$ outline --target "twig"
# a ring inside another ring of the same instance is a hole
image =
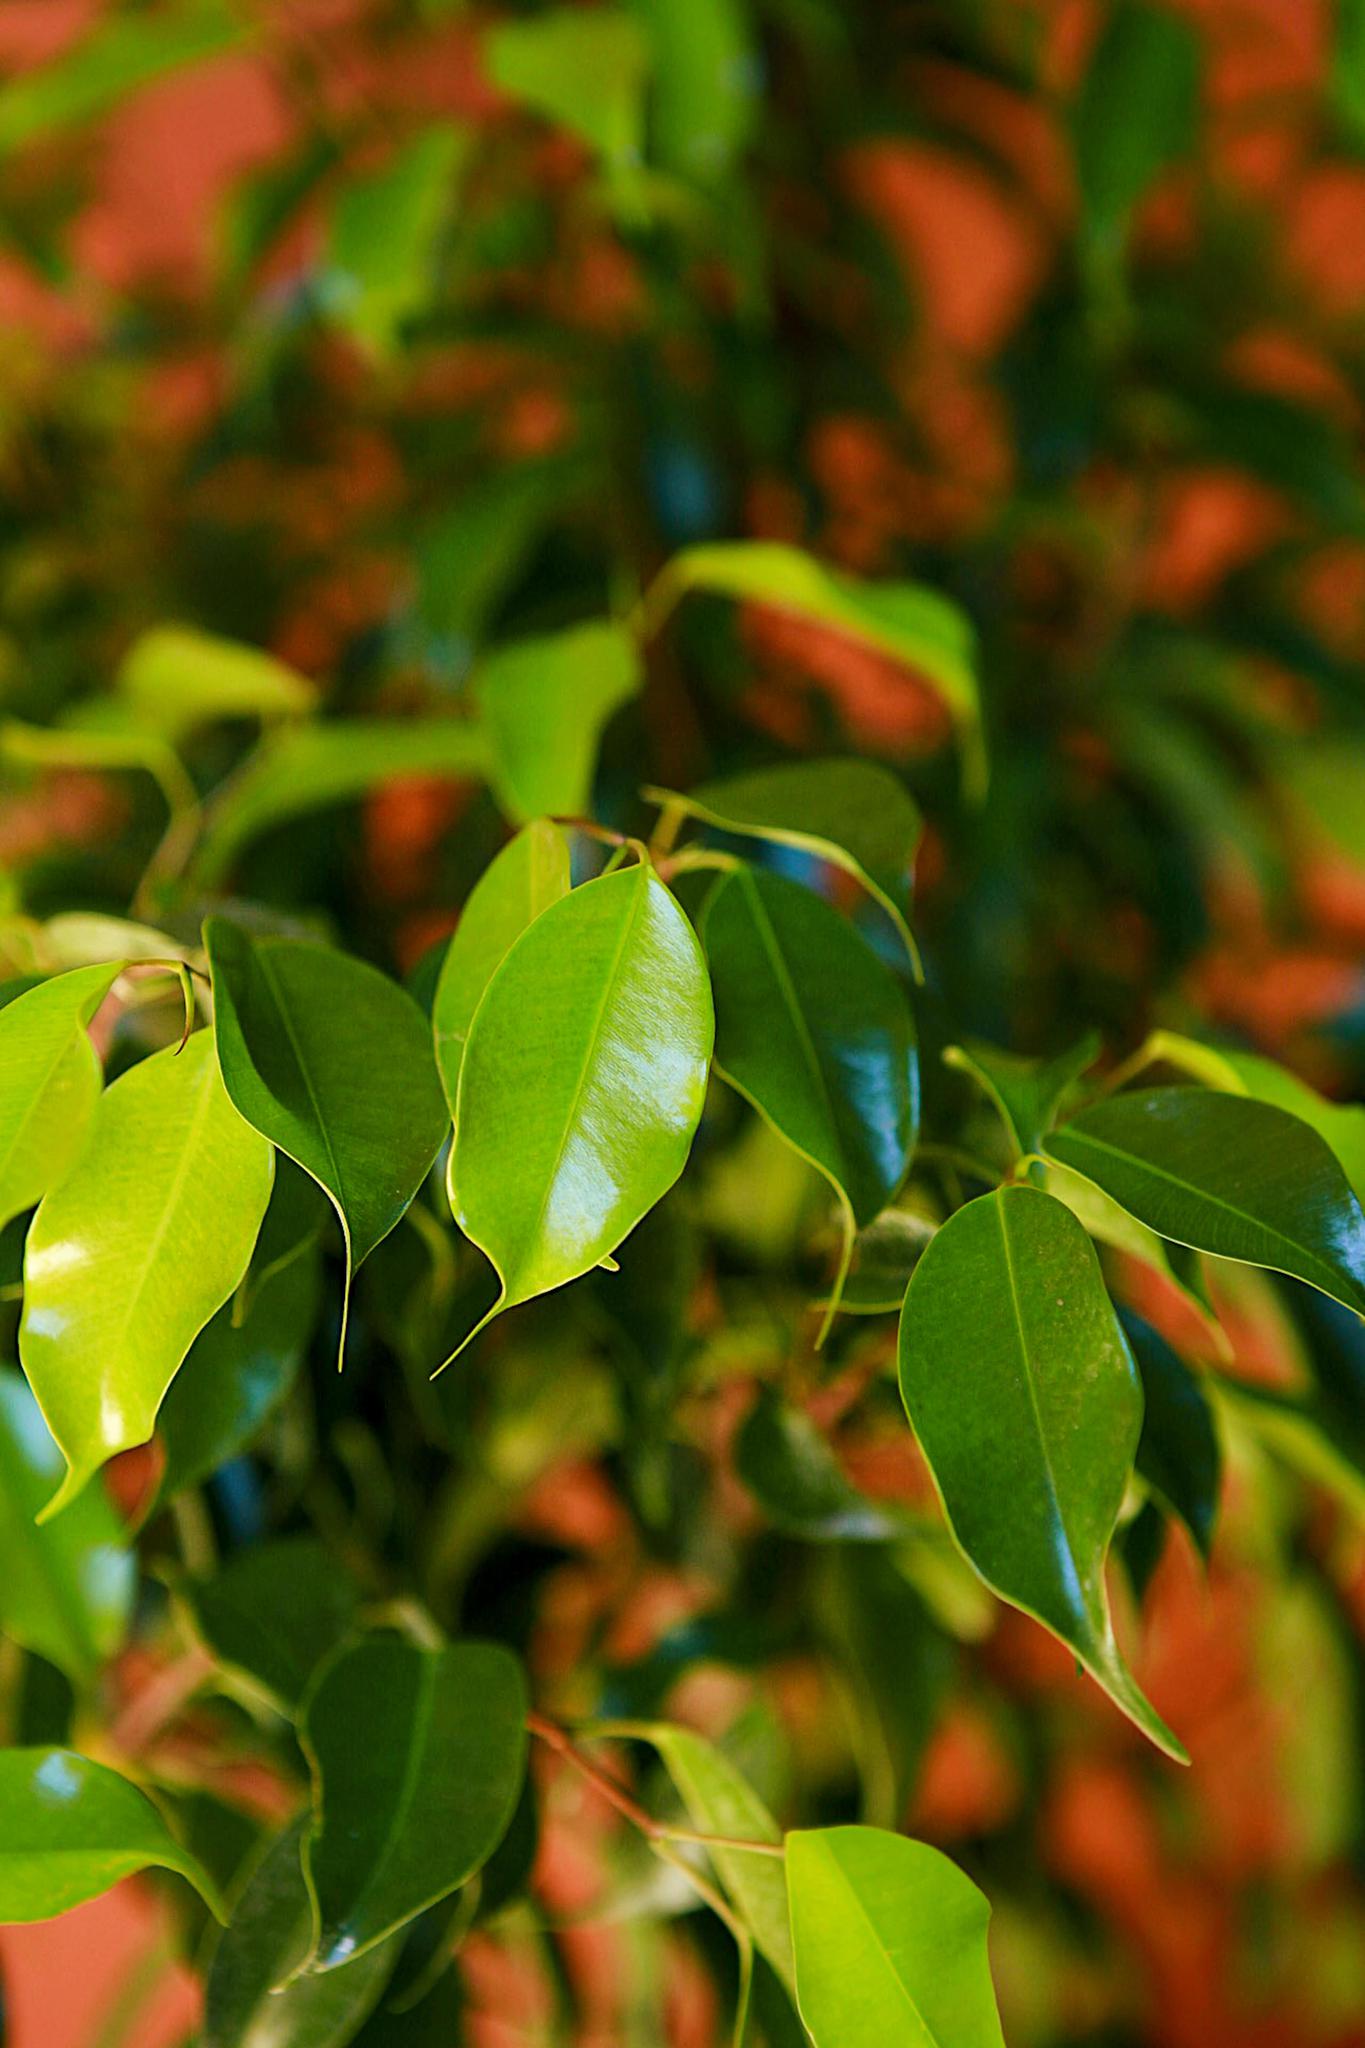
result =
[[[597,1790],[606,1801],[655,1845],[680,1843],[715,1850],[758,1854],[781,1858],[784,1852],[780,1844],[708,1834],[674,1826],[660,1820],[643,1808],[618,1780],[587,1756],[566,1730],[533,1711],[525,1718],[528,1731],[571,1765]]]

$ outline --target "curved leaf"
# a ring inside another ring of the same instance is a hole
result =
[[[1095,1104],[1048,1137],[1047,1152],[1080,1172],[1159,1235],[1213,1255],[1285,1272],[1365,1315],[1365,1215],[1327,1143],[1298,1118],[1267,1103],[1199,1088],[1164,1088],[1126,1093]]]
[[[764,1387],[736,1436],[733,1453],[736,1473],[778,1527],[817,1541],[887,1541],[900,1532],[901,1524],[857,1491],[844,1473],[824,1435],[805,1412],[782,1401],[770,1387]]]
[[[1222,1458],[1214,1417],[1197,1377],[1154,1327],[1137,1315],[1121,1311],[1120,1319],[1141,1374],[1144,1396],[1143,1426],[1136,1454],[1136,1468],[1170,1513],[1180,1518],[1206,1561],[1210,1555],[1219,1500]]]
[[[304,1852],[305,1871],[317,1911],[312,1968],[327,1972],[370,1950],[422,1910],[450,1894],[488,1860],[508,1828],[521,1790],[526,1759],[525,1688],[519,1661],[501,1646],[470,1642],[430,1651],[391,1637],[376,1637],[342,1651],[321,1671],[305,1704],[300,1736],[313,1773],[314,1825]]]
[[[19,1337],[21,1362],[70,1469],[45,1515],[65,1505],[112,1454],[149,1439],[162,1398],[199,1330],[237,1285],[246,1269],[270,1195],[274,1153],[233,1108],[221,1079],[210,1032],[195,1033],[180,1052],[169,1047],[131,1068],[106,1091],[96,1109],[88,1144],[72,1172],[43,1200],[28,1233],[24,1271],[24,1308]]]
[[[643,676],[637,647],[623,626],[597,620],[545,637],[516,642],[496,650],[479,666],[472,689],[487,733],[493,789],[506,815],[516,824],[545,815],[579,816],[590,808],[599,740],[611,714],[637,693]]]
[[[309,713],[317,702],[317,691],[306,679],[260,648],[180,626],[161,626],[144,633],[128,650],[116,676],[116,689],[141,720],[161,732],[173,743],[198,725],[219,719],[253,717],[265,720]]]
[[[857,1228],[869,1224],[886,1205],[907,1173],[917,1136],[919,1088],[913,1017],[901,985],[847,922],[823,900],[794,881],[743,867],[723,878],[707,901],[702,930],[716,998],[716,1070],[754,1104],[776,1131],[826,1177],[837,1195],[844,1217],[844,1253],[833,1302],[838,1300]]]
[[[1065,1052],[1049,1060],[1023,1058],[980,1043],[947,1047],[943,1056],[946,1064],[970,1075],[999,1112],[1018,1155],[1037,1152],[1077,1078],[1097,1059],[1101,1042],[1098,1034],[1091,1032]]]
[[[896,925],[912,963],[918,964],[917,950],[907,924],[912,864],[922,829],[921,814],[897,777],[878,764],[852,758],[794,762],[709,784],[687,795],[650,787],[645,796],[721,830],[799,848],[848,872],[878,901]]]
[[[905,1405],[963,1552],[995,1592],[1041,1621],[1066,1643],[1126,1714],[1170,1755],[1184,1753],[1131,1678],[1114,1638],[1104,1578],[1105,1558],[1134,1461],[1142,1420],[1141,1385],[1085,1231],[1065,1206],[1040,1190],[1011,1185],[967,1204],[943,1225],[923,1255],[908,1288],[900,1329],[900,1380]]]
[[[517,937],[544,910],[569,892],[571,878],[567,842],[559,828],[543,817],[532,822],[499,853],[472,890],[442,963],[432,1014],[437,1063],[453,1117],[465,1044],[474,1013],[490,979]]]
[[[847,1826],[791,1832],[785,1840],[798,2006],[816,2048],[979,2048],[1004,2048],[986,1950],[990,1905],[978,1889],[947,1856],[926,1844],[868,1827]]]
[[[180,1580],[175,1589],[188,1608],[196,1632],[215,1661],[240,1671],[287,1714],[294,1713],[315,1670],[347,1634],[358,1607],[358,1589],[331,1553],[315,1536],[299,1535],[253,1545],[229,1558],[212,1576]]]
[[[352,1274],[405,1213],[444,1140],[449,1125],[425,1018],[406,991],[366,963],[324,945],[286,939],[256,939],[225,919],[213,918],[204,926],[215,1000],[215,1030],[224,1082],[243,1117],[318,1182],[335,1207],[345,1242],[347,1300]],[[339,1356],[344,1352],[346,1314],[344,1305]]]
[[[102,1893],[124,1877],[154,1864],[178,1872],[195,1886],[215,1914],[224,1917],[213,1883],[204,1868],[172,1837],[156,1808],[135,1786],[117,1772],[64,1748],[17,1748],[0,1750],[0,1924],[28,1923],[52,1917]]]
[[[35,1518],[60,1479],[64,1461],[28,1386],[17,1371],[0,1367],[0,1554],[5,1560],[0,1582],[0,1632],[58,1666],[76,1683],[82,1683],[120,1647],[131,1611],[136,1585],[136,1566],[118,1517],[102,1489],[91,1489],[45,1527],[35,1527]]]
[[[713,1031],[711,995],[696,937],[671,895],[646,866],[640,865],[590,881],[551,906],[516,941],[490,982],[471,1025],[460,1075],[450,1182],[455,1219],[496,1267],[503,1290],[489,1316],[584,1274],[607,1258],[681,1174],[702,1110]]]
[[[0,1228],[40,1200],[70,1168],[82,1148],[103,1083],[102,1068],[86,1030],[121,970],[121,961],[74,969],[25,991],[0,1011]]]

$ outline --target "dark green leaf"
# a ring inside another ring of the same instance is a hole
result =
[[[1078,1077],[1095,1061],[1100,1049],[1099,1034],[1091,1033],[1066,1052],[1050,1060],[1026,1059],[977,1042],[946,1048],[945,1062],[971,1075],[1000,1113],[1018,1155],[1037,1153]]]
[[[1221,1479],[1221,1454],[1214,1419],[1198,1379],[1168,1343],[1141,1317],[1126,1312],[1120,1317],[1140,1372],[1144,1395],[1143,1425],[1136,1455],[1136,1468],[1168,1510],[1182,1521],[1206,1560],[1211,1550]]]
[[[735,1471],[777,1525],[812,1540],[884,1541],[897,1534],[899,1523],[859,1493],[844,1474],[823,1435],[806,1413],[784,1402],[771,1388],[764,1387],[736,1437],[734,1449]]]
[[[179,1581],[177,1589],[190,1611],[196,1631],[214,1660],[243,1674],[287,1714],[294,1714],[317,1665],[339,1645],[351,1626],[359,1602],[356,1586],[328,1549],[314,1537],[304,1535],[253,1545],[227,1560],[213,1576]]]
[[[1098,237],[1113,236],[1159,174],[1194,147],[1199,110],[1200,50],[1195,28],[1169,8],[1142,0],[1119,0],[1109,14],[1072,114],[1077,170],[1089,231]]]

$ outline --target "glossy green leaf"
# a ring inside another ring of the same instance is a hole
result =
[[[724,876],[708,900],[702,930],[716,998],[716,1070],[751,1101],[778,1133],[827,1178],[837,1195],[844,1218],[843,1281],[857,1228],[871,1222],[887,1204],[908,1171],[918,1126],[918,1069],[913,1019],[902,986],[851,926],[827,902],[787,878],[745,868]]]
[[[314,686],[288,666],[258,648],[180,626],[161,626],[144,634],[131,646],[117,673],[116,688],[138,717],[174,742],[199,725],[221,719],[244,718],[271,720],[310,713],[318,700]]]
[[[860,1494],[844,1474],[825,1437],[807,1414],[783,1401],[772,1389],[764,1386],[734,1440],[735,1471],[778,1527],[815,1541],[886,1541],[899,1531],[896,1520]]]
[[[228,1559],[212,1576],[178,1581],[176,1589],[189,1611],[196,1633],[216,1662],[240,1672],[286,1713],[294,1713],[317,1666],[335,1649],[349,1631],[359,1605],[356,1586],[325,1545],[312,1536],[301,1535],[253,1545]]]
[[[119,1773],[62,1747],[0,1749],[0,1924],[26,1923],[53,1917],[102,1893],[124,1877],[150,1866],[164,1867],[185,1876],[221,1918],[221,1909],[209,1875],[177,1842],[148,1798]]]
[[[499,853],[471,892],[442,964],[432,1014],[438,1067],[453,1117],[464,1048],[475,1010],[492,976],[517,937],[544,910],[568,893],[571,879],[568,849],[563,833],[547,819],[534,820]]]
[[[673,898],[647,866],[637,865],[591,881],[550,906],[518,939],[489,983],[474,1018],[461,1067],[450,1181],[455,1220],[496,1267],[503,1291],[491,1315],[589,1272],[611,1253],[681,1174],[701,1112],[714,1028],[710,992],[697,938]]]
[[[233,1291],[246,1269],[271,1192],[274,1153],[234,1109],[221,1080],[211,1032],[196,1032],[180,1052],[169,1047],[128,1070],[106,1091],[95,1110],[88,1143],[70,1174],[43,1200],[28,1233],[24,1270],[25,1298],[19,1340],[21,1362],[69,1469],[46,1514],[64,1506],[111,1455],[150,1438],[162,1398],[199,1331]]]
[[[782,1842],[781,1832],[766,1805],[725,1753],[692,1730],[666,1723],[623,1724],[623,1730],[655,1747],[686,1809],[691,1826],[698,1832],[743,1841]],[[785,1867],[782,1858],[714,1848],[708,1851],[727,1893],[744,1920],[756,1946],[789,1989],[794,1983]]]
[[[574,133],[610,163],[633,165],[642,156],[644,97],[649,51],[638,21],[611,7],[589,10],[566,6],[553,8],[531,19],[504,19],[483,38],[483,60],[490,80],[504,91]]]
[[[299,1974],[309,1954],[313,1928],[312,1905],[300,1862],[305,1821],[291,1823],[271,1842],[251,1873],[212,1955],[206,1983],[203,2048],[345,2048],[380,1997],[397,1961],[401,1940],[398,1936],[369,1949],[354,1961],[322,1974]]]
[[[491,756],[490,775],[494,791],[506,815],[517,824],[542,816],[581,816],[590,811],[599,740],[611,715],[637,693],[644,676],[635,642],[621,625],[596,620],[546,637],[518,641],[496,650],[481,665],[472,684]]]
[[[251,1125],[314,1178],[335,1207],[345,1240],[347,1297],[353,1271],[400,1220],[432,1164],[449,1127],[426,1020],[408,993],[369,965],[330,947],[303,941],[251,937],[242,927],[214,917],[204,927],[215,998],[215,1030],[224,1080],[234,1103]]]
[[[477,779],[489,773],[489,752],[482,728],[470,720],[384,720],[337,721],[275,733],[257,748],[240,774],[222,787],[209,810],[192,872],[204,889],[218,885],[246,846],[272,828],[311,811],[353,801],[385,783],[407,776]]]
[[[274,1191],[247,1276],[234,1295],[200,1332],[169,1390],[158,1415],[157,1434],[165,1454],[157,1499],[163,1503],[206,1479],[250,1443],[295,1381],[317,1319],[321,1287],[318,1238],[326,1207],[313,1182],[287,1159],[278,1159]]]
[[[38,1202],[69,1170],[83,1146],[103,1083],[101,1065],[86,1030],[121,969],[118,961],[72,970],[27,990],[0,1010],[0,1227]]]
[[[1039,1152],[1045,1135],[1055,1121],[1074,1083],[1097,1058],[1100,1048],[1099,1035],[1091,1032],[1066,1052],[1050,1060],[1027,1059],[978,1043],[946,1048],[944,1062],[971,1076],[998,1111],[1018,1155]]]
[[[654,789],[645,792],[652,799],[725,831],[800,848],[847,871],[882,905],[901,933],[912,962],[918,957],[907,923],[912,865],[922,827],[919,811],[896,776],[880,765],[852,758],[791,763],[706,785],[687,795]]]
[[[374,1637],[342,1652],[321,1671],[305,1703],[301,1737],[313,1772],[314,1826],[303,1856],[316,1910],[313,1968],[327,1972],[372,1949],[421,1911],[453,1892],[488,1860],[508,1828],[520,1793],[526,1764],[525,1689],[520,1665],[508,1650],[493,1644],[463,1643],[431,1651],[391,1637]]]
[[[0,1579],[0,1633],[51,1661],[79,1685],[120,1648],[132,1609],[137,1573],[119,1518],[101,1488],[93,1488],[42,1528],[35,1519],[61,1478],[64,1462],[30,1390],[17,1371],[0,1367],[0,1551],[5,1567]]]
[[[1170,1513],[1179,1517],[1205,1559],[1210,1555],[1219,1499],[1222,1459],[1214,1418],[1198,1378],[1159,1333],[1141,1317],[1123,1312],[1120,1318],[1139,1370],[1144,1392],[1143,1424],[1136,1455],[1137,1470]]]
[[[1086,1176],[1143,1223],[1164,1237],[1211,1254],[1280,1271],[1307,1282],[1360,1313],[1365,1313],[1365,1215],[1325,1140],[1297,1118],[1270,1104],[1198,1088],[1166,1088],[1131,1092],[1095,1104],[1047,1138],[1047,1152]]]
[[[939,693],[957,728],[967,786],[976,795],[985,791],[986,763],[975,661],[975,636],[969,621],[957,607],[937,593],[915,583],[868,583],[829,567],[797,547],[767,540],[700,544],[681,551],[666,566],[646,597],[644,630],[654,632],[677,602],[691,590],[704,590],[768,606],[816,626],[831,628],[920,673]]]
[[[966,1204],[938,1232],[911,1279],[900,1326],[900,1378],[904,1402],[961,1548],[992,1589],[1058,1634],[1126,1714],[1169,1754],[1184,1753],[1136,1686],[1115,1642],[1104,1577],[1105,1558],[1133,1464],[1143,1417],[1140,1382],[1085,1231],[1062,1203],[1032,1187],[1010,1186]]]
[[[341,192],[332,217],[329,256],[329,298],[353,333],[378,352],[391,348],[405,320],[420,311],[433,290],[435,261],[439,237],[451,205],[456,172],[467,145],[462,133],[448,120],[424,129],[403,144],[382,168],[352,180]]]
[[[975,2048],[1004,2048],[986,1949],[990,1907],[982,1893],[948,1857],[926,1844],[872,1828],[850,1826],[794,1831],[785,1838],[798,2006],[815,2048]]]

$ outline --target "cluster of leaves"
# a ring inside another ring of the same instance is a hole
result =
[[[851,190],[897,246],[900,148],[961,146],[942,73],[1053,119],[1056,53],[1034,10],[983,5],[908,35],[892,9],[695,0],[533,10],[473,29],[440,1],[357,9],[355,103],[336,108],[333,52],[225,0],[125,9],[0,93],[0,191],[20,249],[61,295],[85,135],[187,66],[261,64],[291,106],[287,140],[232,192],[210,298],[132,286],[104,358],[58,374],[20,349],[4,440],[3,750],[14,793],[0,950],[0,1509],[6,1736],[0,1755],[0,1920],[60,1913],[136,1870],[159,1871],[203,1988],[206,2048],[474,2043],[516,2007],[499,1956],[543,1990],[545,2038],[572,2039],[587,1998],[554,1868],[573,1791],[622,1824],[602,1854],[604,1911],[637,1927],[640,2037],[665,2036],[664,1969],[696,1959],[717,2040],[998,2044],[986,1899],[1007,1909],[1000,1991],[1013,2040],[1053,2040],[1017,1982],[1083,1950],[1018,1839],[967,1841],[959,1864],[904,1829],[946,1699],[990,1699],[999,1602],[1065,1646],[1057,1711],[1032,1703],[1013,1737],[1041,1778],[1089,1713],[1170,1801],[1185,1728],[1146,1674],[1140,1610],[1171,1549],[1212,1556],[1228,1464],[1288,1553],[1326,1502],[1356,1530],[1365,1500],[1365,1118],[1219,1030],[1187,968],[1245,898],[1285,942],[1308,915],[1304,854],[1360,852],[1354,656],[1304,612],[1305,573],[1362,527],[1345,400],[1265,389],[1231,347],[1285,309],[1228,185],[1211,175],[1197,207],[1217,286],[1144,201],[1195,150],[1203,52],[1182,18],[1134,0],[1109,8],[1054,119],[1077,183],[1071,214],[1020,178],[1061,253],[990,376],[866,236]],[[1130,495],[1233,463],[1288,512],[1199,605],[1163,596]],[[127,415],[209,337],[224,392],[155,460]],[[1015,476],[945,450],[936,406],[981,425],[986,393],[1013,406]],[[465,80],[458,120],[388,92],[385,65],[412,54]],[[1327,139],[1347,151],[1359,129],[1353,9],[1344,9]],[[1256,1386],[1241,1367],[1248,1325],[1294,1355],[1293,1385]],[[973,133],[974,176],[1021,176],[1003,135]],[[818,199],[793,191],[817,138],[844,167]],[[1349,392],[1359,333],[1317,340]],[[1314,1066],[1350,1077],[1350,1019]]]

